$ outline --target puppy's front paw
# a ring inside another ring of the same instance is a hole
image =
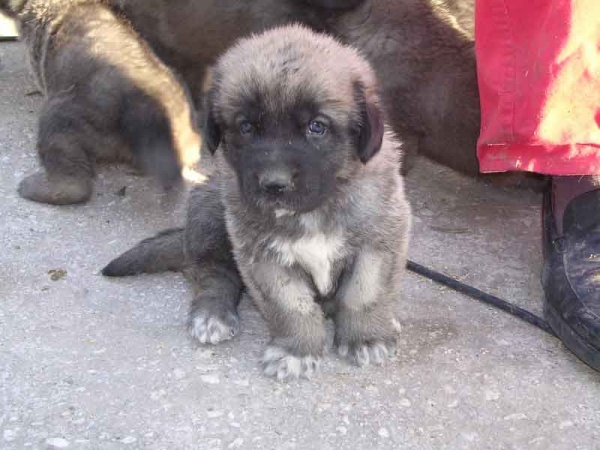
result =
[[[378,341],[373,343],[367,343],[350,345],[345,343],[338,346],[338,352],[341,357],[349,357],[357,364],[362,367],[371,364],[382,365],[391,355],[390,347],[381,341]]]
[[[203,344],[217,344],[223,341],[230,340],[236,335],[239,330],[239,317],[234,312],[227,312],[223,317],[211,314],[205,311],[196,311],[191,318],[189,328],[193,337]]]
[[[280,381],[284,381],[290,379],[296,379],[300,377],[309,378],[318,370],[320,363],[320,357],[310,355],[301,357],[293,355],[287,350],[279,346],[269,345],[266,350],[263,357],[263,365],[264,371],[267,376],[275,377]]]

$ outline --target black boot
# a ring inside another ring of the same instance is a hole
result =
[[[544,261],[542,280],[545,296],[544,310],[547,321],[566,347],[584,362],[596,370],[600,370],[600,190],[597,186],[597,180],[587,181],[587,177],[556,177],[544,196],[543,213],[543,239]]]

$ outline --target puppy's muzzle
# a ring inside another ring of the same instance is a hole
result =
[[[284,195],[295,190],[295,179],[297,175],[292,171],[279,168],[276,169],[268,169],[259,174],[258,177],[259,187],[262,193],[271,196],[276,197]]]

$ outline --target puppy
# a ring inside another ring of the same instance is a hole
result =
[[[475,145],[479,134],[480,116],[474,45],[474,0],[257,0],[249,3],[243,0],[185,2],[184,6],[163,0],[119,0],[127,5],[127,15],[164,59],[180,70],[195,94],[206,65],[212,63],[236,38],[274,26],[292,22],[301,22],[314,30],[334,35],[345,43],[358,48],[371,64],[380,79],[383,104],[392,130],[403,140],[402,171],[407,174],[417,155],[421,155],[469,176],[481,178],[496,184],[542,190],[546,184],[543,176],[521,172],[508,174],[480,174]]]
[[[359,49],[372,65],[381,81],[382,99],[390,125],[403,142],[403,157],[408,171],[410,156],[420,154],[468,175],[479,176],[479,166],[476,154],[476,142],[479,132],[479,103],[473,34],[464,30],[472,30],[474,0],[259,0],[249,3],[242,0],[185,2],[177,6],[164,0],[119,0],[124,12],[163,59],[179,69],[195,94],[200,92],[201,78],[206,66],[212,64],[237,38],[291,21],[300,22],[318,31],[326,32]]]
[[[143,38],[147,40],[161,59],[171,66],[176,67],[188,84],[193,94],[198,109],[204,104],[200,95],[206,67],[214,63],[218,57],[238,39],[276,26],[296,22],[301,22],[316,30],[325,31],[324,22],[331,7],[337,11],[352,9],[364,0],[315,0],[204,0],[185,1],[155,0],[109,0],[111,4],[126,16]]]
[[[398,329],[395,307],[404,270],[411,217],[399,172],[398,143],[386,128],[375,76],[368,63],[353,49],[300,26],[286,26],[240,41],[220,58],[212,73],[212,84],[207,97],[205,146],[216,157],[216,169],[206,184],[196,188],[192,195],[185,232],[173,230],[145,241],[108,265],[103,271],[104,275],[117,276],[174,267],[178,251],[186,253],[186,272],[196,287],[190,320],[192,334],[203,343],[216,343],[234,336],[238,327],[237,304],[245,287],[268,324],[272,339],[263,356],[265,374],[283,379],[312,375],[325,351],[325,319],[329,315],[335,322],[335,345],[341,355],[349,355],[359,364],[382,363],[395,341]]]
[[[522,186],[540,190],[545,186],[545,178],[534,174],[480,174],[476,151],[476,143],[479,132],[479,96],[475,69],[473,0],[258,0],[250,2],[243,0],[170,2],[166,0],[106,0],[106,4],[129,19],[140,36],[147,41],[162,60],[177,70],[192,90],[195,105],[199,110],[202,105],[201,87],[206,69],[238,38],[275,26],[298,21],[316,30],[333,34],[347,44],[358,47],[371,63],[381,80],[382,97],[390,125],[403,142],[403,173],[408,172],[415,155],[420,154],[467,175],[481,177],[497,184]],[[0,7],[18,9],[25,0],[0,0]],[[78,0],[45,0],[43,5],[64,5]],[[106,37],[95,36],[96,43],[100,43]],[[44,17],[40,15],[38,19],[42,26]]]
[[[39,158],[44,170],[27,177],[19,184],[19,195],[34,201],[53,204],[70,204],[84,202],[91,196],[96,160],[129,162],[142,171],[156,175],[166,189],[180,182],[182,167],[194,166],[199,157],[200,139],[187,90],[172,71],[156,57],[150,48],[123,19],[119,17],[102,2],[83,2],[75,0],[0,0],[0,9],[18,20],[21,33],[29,52],[34,75],[46,99],[39,119],[37,143]]]

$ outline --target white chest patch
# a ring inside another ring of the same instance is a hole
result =
[[[296,263],[303,267],[311,276],[317,288],[322,295],[329,293],[333,285],[332,270],[333,264],[345,255],[345,239],[340,233],[336,234],[329,234],[318,233],[309,235],[296,240],[291,240],[277,239],[272,242],[269,247],[277,253],[280,263],[285,265],[290,266]]]

